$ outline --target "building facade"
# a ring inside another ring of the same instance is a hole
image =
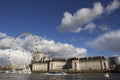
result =
[[[36,62],[38,63],[34,63],[32,66],[32,70],[37,72],[41,72],[44,71],[42,72],[46,71],[44,72],[48,71],[48,62]]]
[[[110,69],[114,71],[119,71],[120,73],[120,56],[116,56],[112,57],[109,57],[110,63]]]
[[[105,71],[109,70],[109,62],[107,58],[106,60],[106,58],[102,56],[94,57],[89,57],[79,58],[73,57],[75,58],[61,59],[56,59],[54,58],[50,60],[43,60],[43,57],[40,56],[39,58],[37,57],[39,56],[34,56],[34,60],[33,58],[34,61],[32,61],[32,71],[35,72],[40,72],[55,71],[63,71],[68,72],[72,71],[70,72],[78,71],[76,72],[87,71]],[[36,55],[38,55],[37,53]],[[37,59],[35,59],[36,57]],[[42,59],[38,59],[40,58]]]
[[[89,57],[81,58],[77,58],[72,61],[72,69],[74,70],[85,71],[88,70],[86,71],[90,70],[88,71],[92,70],[90,71],[95,70],[93,71],[98,70],[104,70],[102,71],[107,70],[109,70],[109,61],[105,58],[103,56],[100,56],[96,57]]]

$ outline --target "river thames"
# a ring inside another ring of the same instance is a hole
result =
[[[103,73],[87,73],[73,74],[63,75],[55,76],[40,74],[10,74],[0,73],[0,80],[106,80]],[[110,80],[120,80],[120,73],[111,73],[110,76],[111,76]]]

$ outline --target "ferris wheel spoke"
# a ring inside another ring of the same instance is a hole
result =
[[[33,41],[33,47],[32,45],[33,49],[33,50],[30,51],[33,53],[33,54],[37,52],[38,52],[38,38],[34,35],[28,32],[23,32],[25,33],[22,33],[16,36],[12,42],[11,41],[10,47],[8,51],[8,61],[10,66],[14,66],[13,65],[12,59],[13,61],[12,57],[13,59],[12,54],[14,50],[18,50],[22,51],[23,55],[25,52],[24,48],[23,48],[19,45],[20,43],[18,40],[23,36],[26,36],[25,40],[26,39],[27,41],[29,35]],[[25,60],[25,64],[26,62],[28,60]],[[17,47],[16,45],[17,43]],[[19,43],[19,44],[18,44],[18,43]]]

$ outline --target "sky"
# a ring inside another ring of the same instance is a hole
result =
[[[8,59],[9,47],[11,50],[11,54],[12,58],[16,57],[16,53],[21,60],[23,60],[22,51],[19,49],[15,49],[19,47],[23,49],[26,56],[31,60],[31,56],[30,56],[35,49],[33,48],[37,47],[39,51],[43,51],[44,52],[50,57],[57,57],[62,58],[66,56],[69,57],[75,57],[96,56],[102,56],[109,57],[117,55],[120,55],[120,27],[120,0],[0,0],[0,64],[5,65],[8,63],[7,57]],[[40,45],[36,46],[32,35],[35,35],[37,39],[37,44],[39,44]],[[20,63],[20,61],[16,61],[14,58],[13,62],[17,62]],[[31,34],[27,34],[23,32],[28,32]]]

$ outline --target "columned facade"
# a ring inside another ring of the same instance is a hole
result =
[[[32,70],[34,71],[38,71],[42,72],[43,70],[43,72],[48,71],[78,71],[76,72],[83,71],[104,71],[109,70],[109,61],[105,58],[103,56],[93,57],[75,58],[77,57],[65,59],[59,59],[43,60],[41,62],[42,57],[40,60],[37,55],[37,58],[39,59],[34,59],[37,61],[33,61],[32,66]],[[39,60],[41,61],[38,61]]]
[[[34,63],[32,66],[32,70],[35,71],[48,71],[48,62],[44,62],[46,63]]]
[[[66,59],[52,59],[49,64],[49,70],[52,71],[59,71],[64,70],[64,67],[66,63]]]
[[[105,58],[103,56],[100,56],[96,57],[90,57],[80,58],[79,61],[79,65],[78,63],[79,67],[80,68],[76,67],[78,70],[108,70],[109,68],[109,61]]]

